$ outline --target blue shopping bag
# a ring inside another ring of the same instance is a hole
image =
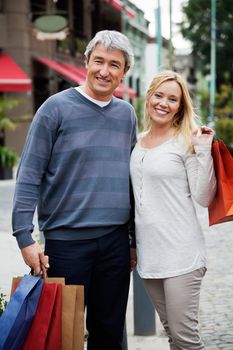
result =
[[[29,275],[25,275],[21,280],[18,285],[9,302],[5,310],[0,318],[0,350],[19,350],[21,347],[28,332],[36,312],[37,308],[43,285],[43,280],[41,277]]]

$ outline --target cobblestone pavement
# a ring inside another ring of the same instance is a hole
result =
[[[199,217],[205,234],[208,254],[208,270],[204,279],[201,293],[200,312],[200,322],[201,332],[206,345],[206,350],[233,350],[233,223],[227,223],[208,228],[206,214]],[[29,272],[28,267],[24,264],[14,238],[10,235],[11,229],[11,215],[14,181],[0,181],[0,245],[1,249],[0,260],[0,288],[5,294],[9,295],[11,279],[14,276],[21,275]],[[133,293],[131,285],[127,314],[128,350],[168,350],[169,348],[160,323],[157,318],[156,329],[156,335],[147,337],[133,335],[133,314],[132,295]]]
[[[207,245],[208,259],[208,270],[204,279],[201,293],[200,312],[201,331],[207,350],[233,350],[233,268],[233,223],[224,223],[226,224],[217,225],[205,231]]]

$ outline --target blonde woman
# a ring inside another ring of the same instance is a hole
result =
[[[194,112],[191,99],[185,82],[179,74],[171,71],[162,71],[155,76],[147,92],[146,98],[145,121],[145,129],[132,152],[130,168],[135,201],[135,214],[137,257],[137,269],[139,274],[144,280],[145,286],[160,317],[162,323],[169,337],[170,349],[175,350],[194,350],[205,349],[198,330],[198,314],[200,290],[202,279],[206,271],[206,253],[204,237],[195,210],[195,201],[204,207],[208,206],[214,197],[216,189],[216,182],[211,154],[211,147],[214,131],[206,127],[198,127],[198,118]]]

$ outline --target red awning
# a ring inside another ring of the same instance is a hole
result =
[[[136,14],[135,11],[130,8],[131,7],[126,6],[124,10],[126,14],[129,18],[134,19],[136,18]]]
[[[111,2],[112,6],[121,11],[123,9],[124,5],[122,1],[118,0],[112,0]]]
[[[63,76],[76,83],[79,85],[83,83],[85,81],[85,77],[82,72],[83,67],[77,67],[73,65],[64,63],[57,62],[57,61],[42,57],[37,56],[36,59],[37,60],[55,71]]]
[[[136,91],[133,89],[129,87],[128,88],[128,92],[130,100],[131,99],[135,99],[137,96]]]
[[[115,8],[120,11],[123,9],[124,5],[122,1],[120,0],[105,0],[105,2],[110,4]]]
[[[114,94],[116,95],[114,96],[121,97],[123,97],[126,93],[127,95],[128,90],[126,85],[122,83],[120,83],[116,89]]]
[[[133,10],[128,6],[124,6],[124,3],[120,0],[103,0],[107,3],[108,3],[118,10],[121,11],[123,10],[127,16],[131,19],[135,19],[136,17],[136,12]]]
[[[55,71],[63,76],[76,83],[79,85],[83,84],[86,78],[86,68],[74,65],[69,63],[59,62],[46,58],[37,56],[36,59],[37,60]],[[116,89],[114,93],[115,96],[120,97],[124,97],[125,94],[129,94],[128,95],[130,99],[134,99],[136,96],[136,92],[132,89],[126,85],[122,83],[120,83],[118,87]]]
[[[130,99],[135,99],[136,97],[136,91],[126,85],[122,83],[120,83],[118,87],[116,89],[114,93],[115,96],[120,97],[124,97],[125,93],[126,94],[128,95]]]
[[[32,87],[31,84],[31,80],[28,76],[16,63],[10,56],[5,53],[1,53],[0,56],[0,92],[24,92],[31,91]]]
[[[86,77],[86,68],[78,66],[72,65],[74,64],[63,63],[64,66],[69,70],[74,73],[78,75],[80,79],[80,84],[81,84],[85,81]]]

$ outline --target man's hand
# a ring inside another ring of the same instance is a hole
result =
[[[31,245],[21,249],[21,253],[26,264],[32,269],[33,269],[35,275],[38,275],[42,273],[46,278],[47,274],[47,270],[49,267],[49,261],[48,256],[45,256],[39,244],[35,242],[35,243]]]
[[[135,268],[137,264],[137,257],[136,250],[135,248],[131,248],[130,251],[130,260],[131,270],[132,272]]]

